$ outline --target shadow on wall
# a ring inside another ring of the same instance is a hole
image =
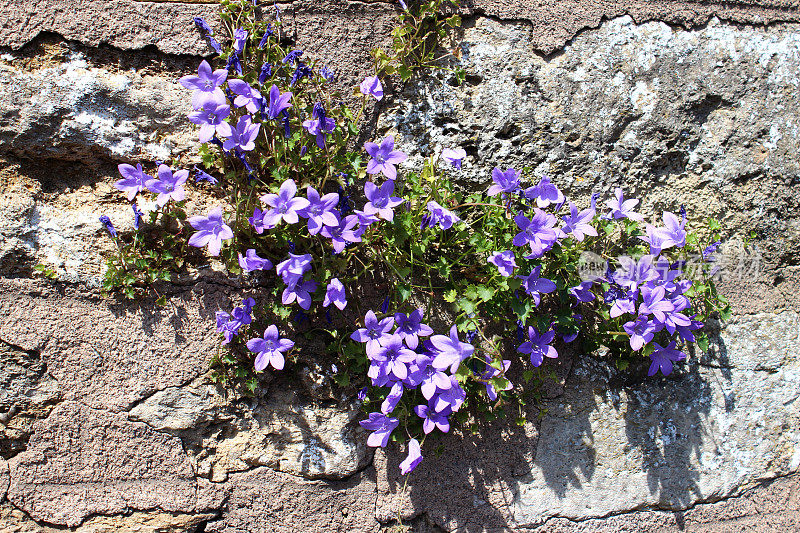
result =
[[[717,445],[705,427],[715,401],[712,380],[720,377],[702,371],[698,365],[678,367],[669,377],[647,377],[647,365],[618,372],[595,358],[584,356],[575,359],[563,395],[543,403],[541,413],[531,410],[527,418],[535,422],[540,413],[541,422],[520,427],[507,420],[485,425],[476,435],[448,435],[439,440],[439,447],[434,454],[435,440],[424,446],[425,459],[410,477],[405,496],[398,466],[406,451],[376,453],[379,497],[378,519],[389,521],[399,516],[405,520],[421,515],[447,530],[478,531],[494,528],[540,525],[553,516],[579,520],[637,508],[681,510],[708,496],[701,488],[701,455],[715,452]],[[717,339],[718,363],[727,364],[723,342]],[[725,410],[733,409],[733,399],[725,398]],[[730,380],[730,371],[721,379]]]

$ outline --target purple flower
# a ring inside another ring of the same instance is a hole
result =
[[[335,193],[328,193],[321,197],[316,189],[308,185],[306,192],[307,198],[309,202],[308,206],[297,211],[298,215],[308,219],[308,230],[311,235],[315,235],[319,233],[323,226],[338,226],[340,221],[337,217],[335,208],[339,201],[339,194]]]
[[[409,440],[408,449],[408,457],[400,463],[399,467],[402,475],[405,475],[413,471],[422,460],[423,459],[419,442],[414,438]]]
[[[290,102],[293,95],[292,91],[281,94],[279,89],[274,83],[269,90],[269,103],[267,111],[267,117],[270,119],[276,119],[285,110],[293,106]]]
[[[514,219],[520,230],[520,233],[516,234],[513,240],[513,245],[518,247],[527,244],[531,246],[532,254],[527,258],[534,258],[538,257],[551,248],[559,236],[563,235],[560,230],[554,228],[556,221],[556,217],[537,208],[535,208],[535,214],[533,218],[529,220],[522,212],[518,213]]]
[[[429,213],[423,220],[421,227],[432,227],[437,224],[441,227],[442,230],[448,230],[457,222],[461,220],[455,213],[443,207],[435,201],[429,201],[426,207]]]
[[[479,376],[485,380],[490,380],[499,375],[504,375],[509,369],[511,364],[511,360],[502,360],[503,370],[502,372],[491,365],[492,360],[487,357],[484,372]],[[490,400],[493,401],[497,400],[498,396],[493,383],[489,382],[485,383],[487,394]],[[502,390],[504,391],[513,389],[513,384],[506,378],[507,383]]]
[[[561,205],[565,200],[564,196],[561,192],[550,180],[549,176],[543,176],[539,184],[528,188],[524,192],[525,197],[531,201],[536,200],[537,206],[543,209],[551,205]]]
[[[613,219],[620,219],[627,218],[636,221],[642,221],[644,217],[632,210],[639,204],[639,199],[624,199],[622,188],[616,188],[615,193],[616,199],[606,200],[606,204],[611,210],[606,216],[606,218]]]
[[[262,66],[259,73],[258,83],[262,85],[267,82],[268,79],[272,76],[273,72],[273,67],[271,63],[265,62]],[[262,104],[263,106],[263,99]]]
[[[636,304],[638,297],[638,290],[628,291],[623,294],[619,294],[615,297],[611,308],[610,309],[610,316],[613,318],[619,317],[623,314],[636,314]]]
[[[290,258],[276,265],[276,272],[283,280],[285,284],[290,285],[295,284],[307,271],[311,269],[311,262],[312,258],[310,254],[303,254],[301,255],[289,253]]]
[[[509,277],[513,274],[513,270],[517,267],[513,251],[507,251],[496,251],[488,258],[488,262],[495,265],[498,269],[501,275],[505,277]]]
[[[314,74],[311,68],[299,61],[290,81],[290,87],[293,87],[294,85],[305,77],[310,77]]]
[[[271,24],[268,24],[264,35],[259,43],[258,47],[261,49],[265,48],[264,47],[267,43],[269,37],[274,35],[274,32]]]
[[[115,238],[117,237],[117,232],[113,225],[110,219],[107,215],[103,215],[99,217],[100,222],[103,223],[106,229],[111,236]]]
[[[389,393],[381,405],[381,412],[388,415],[389,413],[393,412],[403,395],[404,389],[403,381],[395,381],[392,385]]]
[[[141,164],[137,164],[135,168],[128,164],[121,164],[117,166],[120,174],[124,179],[120,180],[115,183],[115,187],[122,191],[127,192],[127,197],[129,201],[133,201],[137,193],[147,188],[147,182],[154,177],[144,173]]]
[[[451,328],[449,337],[442,335],[434,335],[431,339],[431,343],[438,351],[431,364],[437,369],[443,370],[450,366],[451,373],[456,373],[461,362],[473,354],[475,348],[470,344],[459,341],[457,328],[454,324]]]
[[[419,344],[419,336],[429,336],[433,334],[433,330],[428,326],[421,323],[423,316],[422,309],[416,309],[408,315],[401,313],[396,313],[394,317],[397,328],[396,332],[405,342],[408,347],[415,350]]]
[[[208,35],[213,35],[214,33],[212,29],[202,17],[194,17],[193,21],[198,29],[201,33],[205,33]]]
[[[492,171],[492,178],[494,182],[487,191],[488,196],[494,196],[501,193],[506,194],[512,194],[520,189],[520,181],[519,183],[520,173],[511,168],[504,172],[499,167],[495,167]]]
[[[192,98],[192,104],[195,109],[199,109],[207,102],[213,102],[219,105],[225,104],[225,95],[219,87],[224,83],[228,75],[227,69],[220,69],[212,72],[211,67],[207,61],[203,60],[198,67],[198,72],[197,76],[190,75],[180,78],[179,82],[186,88],[194,91]]]
[[[634,321],[630,321],[624,324],[623,328],[630,338],[630,345],[632,350],[637,351],[654,339],[655,334],[658,330],[655,323],[651,321],[645,316],[639,316]]]
[[[296,300],[299,306],[305,310],[309,310],[311,305],[312,299],[310,294],[316,291],[318,284],[313,280],[296,280],[292,283],[287,285],[282,294],[282,303],[285,305],[289,305]]]
[[[659,286],[652,288],[645,286],[642,290],[643,301],[639,306],[639,315],[653,315],[657,323],[663,324],[666,320],[666,313],[674,311],[674,304],[665,298],[665,290],[663,286]]]
[[[218,256],[220,252],[222,241],[233,238],[233,232],[230,227],[226,225],[222,219],[222,207],[215,207],[209,213],[207,217],[199,216],[190,217],[188,221],[193,228],[197,230],[189,239],[188,244],[195,247],[203,247],[208,246],[208,253],[213,256]]]
[[[252,118],[249,114],[240,117],[235,127],[231,128],[231,136],[224,141],[223,148],[226,150],[237,148],[244,151],[249,151],[255,149],[255,140],[258,136],[259,130],[261,124],[256,123],[252,123]]]
[[[325,143],[326,135],[334,131],[336,127],[335,119],[324,117],[321,119],[307,120],[302,123],[303,127],[307,130],[309,134],[315,136],[318,148],[323,149],[325,148]]]
[[[447,412],[448,410],[457,411],[464,402],[466,398],[466,393],[459,384],[456,376],[450,376],[451,386],[450,388],[437,394],[430,402],[436,412]]]
[[[217,179],[196,166],[194,166],[193,169],[195,172],[195,178],[196,182],[206,181],[210,183],[212,186],[217,184],[218,180]]]
[[[209,142],[215,134],[215,133],[222,137],[229,137],[231,134],[231,126],[224,120],[230,113],[230,107],[225,104],[220,105],[215,102],[205,102],[201,109],[189,113],[188,117],[191,122],[197,125],[201,126],[198,136],[201,143]]]
[[[263,98],[260,92],[252,87],[243,80],[237,79],[232,79],[228,81],[228,86],[233,93],[237,95],[232,103],[238,108],[245,107],[249,113],[254,114],[260,110],[262,99]]]
[[[383,367],[383,372],[391,378],[402,380],[408,378],[408,364],[416,361],[417,354],[404,345],[402,337],[396,334],[392,334],[380,341],[381,346],[371,354],[370,359]]]
[[[662,347],[657,343],[653,343],[656,349],[650,354],[651,364],[648,373],[649,376],[653,376],[660,370],[664,376],[671,374],[673,367],[673,362],[685,359],[685,354],[676,349],[676,342],[672,341],[667,347]]]
[[[238,262],[243,271],[247,273],[258,270],[270,270],[274,265],[267,259],[257,256],[255,249],[248,249],[244,257],[240,252],[238,255]]]
[[[365,183],[364,189],[366,198],[370,201],[364,206],[364,213],[371,215],[375,215],[388,221],[392,221],[394,216],[393,209],[405,201],[401,198],[391,196],[394,191],[394,181],[386,181],[379,189],[374,183],[369,181]]]
[[[361,242],[360,234],[354,229],[358,224],[358,217],[355,215],[349,215],[341,223],[336,226],[326,226],[322,228],[320,234],[325,237],[331,239],[334,248],[334,252],[338,254],[342,252],[348,243]]]
[[[564,232],[571,235],[579,242],[583,241],[585,236],[599,236],[596,230],[590,223],[595,215],[595,210],[592,208],[585,209],[579,213],[576,206],[571,202],[569,203],[570,211],[570,215],[562,217],[565,222]]]
[[[320,70],[319,72],[320,76],[328,82],[334,81],[335,77],[335,73],[326,66],[323,66]]]
[[[241,53],[244,49],[248,36],[248,32],[241,28],[237,28],[234,32],[234,48],[237,53]]]
[[[614,282],[631,290],[635,289],[641,284],[657,279],[658,273],[653,268],[653,256],[647,255],[642,257],[637,261],[631,257],[623,256],[619,258],[620,267],[611,275]]]
[[[670,246],[662,246],[662,248],[667,248],[673,246],[680,248],[684,247],[686,243],[686,232],[684,228],[687,219],[683,218],[680,222],[677,217],[677,216],[670,212],[664,212],[662,216],[665,227],[662,232],[666,242],[667,240]]]
[[[452,384],[450,376],[430,365],[433,360],[429,357],[423,357],[420,364],[418,359],[418,367],[410,378],[413,382],[417,383],[424,397],[429,400],[436,394],[452,388]]]
[[[274,225],[268,225],[264,223],[264,217],[266,214],[266,212],[262,212],[259,208],[254,208],[253,216],[249,217],[248,220],[254,229],[257,234],[262,234],[265,229],[270,229],[274,228]]]
[[[295,343],[287,339],[281,339],[276,325],[267,326],[262,338],[258,338],[252,339],[247,342],[247,348],[252,352],[256,353],[255,366],[256,371],[263,371],[266,367],[271,365],[275,370],[283,370],[285,362],[283,353],[291,349]]]
[[[263,219],[264,224],[275,226],[283,220],[288,224],[293,224],[299,222],[299,211],[309,207],[310,203],[308,199],[295,197],[297,190],[295,182],[291,179],[286,179],[280,187],[278,194],[266,194],[260,197],[261,201],[274,208],[266,214]]]
[[[394,325],[394,319],[391,317],[386,317],[379,322],[374,312],[370,310],[365,316],[364,327],[357,330],[349,337],[357,342],[366,343],[366,347],[368,355],[377,351],[380,347],[381,342],[390,339],[392,335],[389,332]]]
[[[451,413],[451,409],[447,409],[441,412],[437,412],[431,407],[424,405],[417,405],[414,409],[415,413],[421,418],[423,419],[423,430],[426,435],[433,431],[436,427],[437,428],[444,433],[449,433],[450,426],[448,418]]]
[[[595,299],[595,295],[591,290],[593,283],[592,281],[583,281],[577,286],[569,288],[569,293],[574,297],[575,297],[578,303],[586,303]]]
[[[441,153],[441,158],[450,163],[455,168],[460,170],[462,165],[462,161],[466,156],[466,151],[461,148],[452,149],[448,148],[444,148]]]
[[[388,136],[383,139],[380,145],[370,142],[365,142],[364,147],[371,158],[367,165],[367,173],[374,174],[381,172],[390,180],[396,179],[397,175],[395,165],[400,163],[406,159],[407,155],[403,151],[394,150],[394,136]]]
[[[536,328],[529,326],[528,331],[528,341],[522,343],[518,349],[519,353],[530,354],[530,360],[533,365],[537,367],[541,365],[545,357],[550,358],[558,358],[557,350],[550,345],[553,341],[555,337],[555,331],[550,330],[540,335]]]
[[[540,293],[550,293],[556,290],[556,284],[552,281],[546,278],[540,278],[541,266],[540,265],[533,268],[531,272],[528,276],[517,276],[517,278],[522,280],[522,287],[526,293],[530,295],[536,306],[538,306],[540,302]]]
[[[299,59],[303,54],[303,50],[293,50],[288,53],[281,61],[285,64],[294,65]]]
[[[134,215],[134,220],[133,224],[135,230],[139,230],[144,214],[140,211],[135,203],[131,204]]]
[[[360,92],[364,95],[370,95],[379,101],[383,98],[384,94],[382,85],[378,76],[368,76],[360,83]]]
[[[224,338],[223,344],[228,344],[237,333],[241,326],[252,322],[251,312],[256,300],[248,298],[243,301],[243,306],[234,308],[231,314],[221,311],[216,312],[217,331],[224,334]]]
[[[647,223],[645,227],[646,235],[637,237],[650,245],[650,254],[654,256],[660,254],[662,250],[673,246],[669,239],[665,234],[663,228],[658,228]]]
[[[326,290],[326,294],[323,303],[323,307],[327,307],[332,304],[336,306],[339,310],[343,310],[347,304],[345,288],[343,284],[337,278],[333,278],[329,283]]]
[[[152,179],[147,181],[147,187],[151,191],[159,194],[156,201],[158,206],[162,207],[171,199],[177,202],[185,199],[185,192],[183,185],[188,178],[188,170],[180,170],[174,173],[167,165],[162,164],[158,168],[158,179]]]
[[[369,419],[359,422],[362,427],[373,432],[369,436],[367,440],[368,446],[375,447],[386,447],[390,434],[399,424],[398,418],[391,418],[381,413],[375,412],[369,414]]]

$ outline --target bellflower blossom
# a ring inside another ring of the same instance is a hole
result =
[[[535,258],[539,257],[552,247],[558,238],[564,234],[561,231],[555,228],[556,221],[556,217],[541,210],[535,207],[535,214],[533,218],[529,219],[521,212],[514,217],[514,220],[521,231],[513,238],[513,245],[519,247],[529,243],[532,253],[528,258]]]
[[[299,254],[289,253],[289,259],[283,261],[276,266],[276,272],[283,280],[286,285],[296,284],[311,267],[312,256],[309,254]]]
[[[499,167],[495,167],[492,171],[492,178],[494,182],[487,191],[488,196],[494,196],[503,193],[503,198],[507,194],[512,194],[520,189],[520,173],[511,168],[504,172]]]
[[[676,342],[672,341],[667,347],[662,347],[657,343],[653,343],[656,349],[650,354],[651,364],[648,373],[649,376],[653,376],[660,370],[664,376],[671,374],[673,367],[673,362],[679,361],[685,359],[687,355],[676,349]]]
[[[247,348],[252,352],[257,354],[255,361],[255,370],[261,372],[268,366],[272,366],[275,370],[283,370],[285,362],[283,353],[289,350],[296,344],[292,341],[287,339],[281,339],[276,325],[272,324],[266,328],[262,338],[256,338],[252,339],[247,342]]]
[[[441,158],[451,164],[455,168],[460,170],[462,166],[462,162],[466,157],[466,151],[461,148],[452,149],[448,148],[444,148],[441,153]]]
[[[558,358],[557,350],[550,345],[553,341],[555,337],[555,331],[550,330],[542,334],[534,327],[529,326],[528,331],[528,341],[522,343],[518,349],[519,353],[530,354],[530,360],[533,365],[537,367],[541,365],[545,357],[550,358]]]
[[[273,72],[273,65],[268,62],[264,62],[259,72],[258,82],[262,85],[266,83],[268,79],[272,76]]]
[[[417,355],[404,345],[402,337],[396,334],[392,334],[380,342],[381,346],[373,352],[370,358],[377,366],[381,367],[381,373],[393,378],[400,380],[405,379],[408,375],[408,364],[416,361]]]
[[[369,181],[365,183],[364,190],[368,202],[364,207],[363,212],[369,215],[376,215],[381,218],[388,221],[392,221],[394,216],[393,208],[398,206],[405,201],[401,198],[391,196],[394,191],[395,186],[393,180],[386,181],[379,189],[374,183]]]
[[[449,336],[439,335],[435,335],[430,338],[431,343],[438,352],[431,363],[433,367],[442,370],[450,367],[451,373],[455,374],[461,362],[471,356],[474,351],[474,347],[470,344],[459,341],[457,326],[452,325]]]
[[[393,334],[389,333],[394,325],[394,321],[393,317],[387,317],[379,321],[374,312],[370,310],[366,314],[363,328],[358,329],[349,337],[356,342],[366,343],[367,354],[376,352],[380,347],[381,342],[389,340]]]
[[[417,405],[414,409],[414,411],[419,417],[423,419],[423,430],[426,435],[428,434],[437,428],[444,433],[449,433],[450,426],[448,418],[451,413],[451,409],[447,409],[441,412],[436,412],[432,407],[425,405]]]
[[[263,98],[260,92],[252,87],[243,80],[237,79],[232,79],[228,81],[228,86],[233,93],[237,95],[233,102],[237,108],[245,107],[248,112],[252,114],[256,114],[260,110],[262,99]]]
[[[214,102],[205,102],[201,109],[189,113],[188,117],[191,122],[197,125],[201,126],[198,136],[201,143],[208,142],[216,134],[222,137],[229,137],[231,134],[231,126],[224,120],[230,113],[230,108],[227,104],[220,105]]]
[[[466,399],[466,393],[458,382],[457,378],[454,376],[450,376],[451,386],[450,388],[434,396],[434,398],[429,402],[437,412],[444,412],[448,410],[458,411]]]
[[[266,46],[269,37],[274,35],[274,31],[273,31],[271,23],[269,24],[268,24],[264,35],[260,41],[258,47],[258,48],[262,49]]]
[[[539,184],[528,188],[524,191],[524,196],[531,201],[535,200],[538,207],[542,209],[552,205],[560,206],[565,200],[564,194],[550,181],[549,176],[542,176],[541,180]]]
[[[267,111],[267,117],[270,119],[277,119],[281,113],[291,107],[293,106],[290,101],[293,96],[293,92],[286,92],[281,94],[277,85],[273,84],[270,89],[269,94],[269,103]]]
[[[598,236],[597,230],[589,224],[595,215],[595,211],[592,207],[578,212],[577,207],[571,202],[569,203],[570,211],[570,215],[561,218],[566,222],[563,231],[568,234],[571,234],[578,242],[582,242],[585,236]]]
[[[294,66],[295,64],[304,53],[302,50],[291,50],[282,60],[283,64],[288,64]]]
[[[298,62],[297,66],[294,72],[290,81],[290,87],[294,86],[294,85],[305,77],[309,77],[313,76],[313,70],[308,66],[301,62]]]
[[[430,228],[438,224],[442,230],[448,230],[456,223],[462,220],[453,212],[443,207],[435,201],[429,201],[426,208],[430,214],[423,216],[423,219],[421,223],[421,229],[427,226]]]
[[[632,290],[636,289],[639,285],[658,278],[658,272],[653,269],[653,256],[646,255],[641,257],[638,261],[628,256],[623,256],[618,259],[620,264],[615,272],[611,276],[614,282],[621,286]]]
[[[408,448],[408,456],[400,463],[399,467],[402,475],[406,475],[415,469],[423,459],[420,444],[415,438],[409,439]]]
[[[305,120],[302,125],[310,135],[314,135],[318,148],[323,149],[325,148],[326,135],[334,131],[336,127],[335,119],[324,117],[324,116],[320,119]]]
[[[181,85],[188,89],[193,90],[192,100],[192,104],[195,109],[201,108],[205,102],[213,102],[219,105],[225,104],[225,95],[219,87],[224,83],[228,75],[227,69],[219,69],[213,72],[209,63],[203,59],[198,68],[198,73],[196,76],[192,75],[182,77],[179,81]]]
[[[394,136],[388,136],[383,139],[380,145],[372,142],[365,142],[364,147],[371,158],[368,163],[366,171],[370,174],[374,174],[382,172],[389,180],[395,180],[397,176],[395,165],[407,159],[407,155],[403,152],[398,150],[394,150]]]
[[[540,302],[540,293],[551,293],[555,291],[557,287],[555,283],[549,279],[540,277],[541,265],[540,265],[533,268],[530,274],[526,276],[517,276],[517,278],[522,280],[522,287],[528,295],[530,295],[536,306],[538,306]]]
[[[502,360],[503,370],[502,372],[491,365],[491,359],[487,357],[485,363],[485,368],[484,372],[480,374],[480,377],[485,380],[490,380],[495,377],[508,372],[511,364],[511,360]],[[487,395],[491,401],[496,401],[498,397],[497,392],[493,383],[488,382],[485,383]],[[504,391],[513,389],[513,384],[506,378],[507,384],[500,390]]]
[[[430,400],[436,394],[444,391],[452,387],[452,383],[449,376],[441,370],[436,369],[435,367],[431,366],[432,358],[428,357],[424,357],[418,360],[418,367],[411,376],[413,381],[418,384],[422,393],[426,400]]]
[[[605,217],[609,219],[620,219],[627,218],[636,221],[643,221],[643,216],[633,211],[633,210],[639,203],[639,199],[624,199],[622,188],[615,188],[615,198],[606,201],[606,205],[612,210]]]
[[[248,36],[248,32],[241,28],[237,28],[234,32],[234,49],[238,55],[244,50],[247,40]]]
[[[650,320],[645,316],[638,316],[635,320],[627,322],[623,326],[624,331],[630,336],[629,340],[631,348],[635,351],[642,349],[642,347],[652,341],[655,334],[659,329],[654,322]]]
[[[212,186],[217,184],[218,180],[213,176],[207,173],[195,165],[193,169],[195,173],[195,181],[198,182],[205,181],[209,182]]]
[[[405,342],[408,347],[415,350],[419,344],[419,336],[429,336],[433,334],[433,330],[427,325],[421,323],[423,316],[422,309],[417,308],[408,315],[401,313],[396,313],[394,317],[397,328],[396,332]]]
[[[188,178],[189,174],[188,170],[180,170],[174,173],[167,165],[162,164],[158,168],[158,179],[152,179],[147,182],[147,186],[149,190],[158,194],[156,204],[161,208],[171,199],[177,202],[185,199],[185,192],[183,185]]]
[[[147,188],[147,182],[153,179],[153,177],[144,173],[140,163],[135,167],[128,164],[119,164],[118,169],[120,174],[124,179],[120,180],[115,183],[116,188],[127,193],[127,197],[129,201],[133,201],[137,193]]]
[[[296,224],[299,220],[299,211],[307,208],[311,205],[308,199],[295,197],[297,190],[295,182],[291,179],[287,179],[282,184],[279,190],[278,194],[266,194],[260,197],[260,200],[274,209],[265,214],[263,220],[264,224],[271,225],[276,225],[284,220],[287,224]]]
[[[640,315],[653,315],[657,323],[663,324],[666,320],[666,313],[674,311],[674,304],[665,298],[665,290],[663,286],[654,287],[644,286],[642,289],[642,303],[640,303],[638,311]]]
[[[332,278],[327,287],[325,297],[323,303],[323,307],[327,307],[332,304],[336,306],[339,310],[343,310],[347,304],[345,288],[343,284],[336,278]]]
[[[292,283],[287,285],[282,294],[282,303],[287,306],[296,300],[299,306],[305,310],[309,310],[311,305],[312,299],[310,293],[315,292],[318,286],[317,282],[313,280],[296,280]]]
[[[238,261],[240,266],[246,274],[247,273],[259,270],[268,270],[273,268],[273,264],[269,260],[258,256],[255,249],[248,249],[244,257],[240,252],[238,255]]]
[[[361,242],[361,237],[356,228],[358,224],[358,217],[355,215],[349,215],[341,223],[336,226],[326,226],[322,228],[320,234],[325,237],[331,239],[334,248],[334,252],[338,254],[342,252],[348,243]]]
[[[595,294],[591,290],[593,283],[592,281],[583,281],[578,285],[570,288],[568,292],[574,297],[575,297],[578,303],[586,303],[595,299]]]
[[[208,246],[208,253],[213,256],[218,256],[220,252],[222,241],[233,238],[233,232],[230,227],[226,225],[222,219],[222,207],[215,207],[209,213],[207,217],[199,216],[188,217],[188,221],[191,226],[198,231],[191,236],[188,242],[189,245],[200,248]]]
[[[685,247],[686,241],[686,232],[684,228],[686,222],[685,215],[681,222],[678,220],[677,216],[670,212],[664,212],[662,216],[665,227],[660,231],[670,246],[662,246],[662,248],[667,248],[673,245],[679,248]]]
[[[134,220],[133,225],[135,230],[139,230],[144,214],[140,211],[135,203],[131,204],[134,215]]]
[[[117,232],[110,219],[107,215],[103,215],[99,217],[100,222],[103,224],[110,235],[115,238],[117,237]]]
[[[364,95],[370,95],[380,102],[384,95],[383,87],[378,76],[368,76],[360,83],[360,92]]]
[[[317,235],[324,226],[338,226],[340,222],[336,215],[336,207],[340,197],[338,193],[328,193],[321,197],[316,189],[308,185],[306,191],[306,195],[309,203],[308,207],[298,210],[298,215],[308,219],[308,230],[311,235]]]
[[[658,228],[650,224],[646,224],[645,228],[646,236],[639,236],[638,238],[650,245],[650,254],[655,256],[660,254],[663,249],[671,248],[672,244],[670,240],[665,234],[664,228]]]
[[[488,262],[495,265],[498,269],[500,274],[505,277],[508,277],[512,275],[514,270],[517,266],[513,251],[508,250],[506,251],[496,251],[488,258]]]
[[[229,343],[238,332],[239,328],[243,325],[250,324],[252,321],[251,311],[255,304],[254,298],[246,298],[243,302],[241,307],[235,307],[230,314],[221,310],[216,312],[216,328],[218,332],[223,333],[224,337],[223,344]]]
[[[369,414],[368,420],[360,421],[359,424],[365,429],[372,431],[367,440],[368,447],[385,447],[388,443],[391,432],[399,425],[399,419],[389,417],[381,413],[375,412]]]
[[[245,151],[252,151],[255,147],[255,139],[257,138],[261,124],[257,123],[252,123],[252,119],[248,114],[240,117],[235,127],[231,128],[231,136],[224,141],[223,148],[226,150],[231,150],[235,148]]]

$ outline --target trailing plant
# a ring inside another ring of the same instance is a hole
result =
[[[389,440],[408,441],[409,456],[400,466],[405,475],[421,461],[421,444],[433,432],[448,432],[453,423],[468,427],[478,420],[504,416],[523,424],[525,403],[538,398],[540,387],[552,372],[544,362],[566,352],[604,351],[604,357],[622,369],[646,360],[649,374],[669,374],[694,346],[707,349],[706,321],[715,314],[725,318],[730,309],[714,287],[712,255],[719,243],[719,223],[712,221],[699,233],[686,230],[687,213],[665,211],[659,223],[651,226],[636,210],[639,200],[627,198],[619,188],[599,205],[595,194],[580,209],[547,177],[533,177],[530,169],[494,168],[488,190],[468,192],[454,185],[467,153],[455,147],[430,155],[416,172],[402,169],[406,157],[390,135],[354,148],[360,119],[369,99],[384,97],[380,76],[364,79],[360,110],[352,112],[332,87],[333,72],[283,42],[279,10],[268,21],[250,1],[222,1],[222,39],[200,18],[195,23],[218,54],[219,69],[203,60],[196,73],[179,80],[192,94],[191,121],[198,126],[202,168],[176,171],[161,163],[153,177],[141,166],[121,165],[117,187],[150,208],[147,216],[134,204],[135,232],[119,236],[109,219],[103,219],[119,250],[109,261],[105,288],[131,297],[205,259],[200,250],[222,262],[230,275],[247,278],[254,291],[229,312],[218,311],[216,321],[222,348],[212,361],[218,379],[255,389],[261,372],[291,370],[299,352],[317,342],[327,345],[336,384],[363,401],[370,446],[386,446]],[[429,66],[434,49],[423,43],[431,32],[438,38],[445,25],[457,26],[453,16],[440,15],[441,1],[431,1],[401,14],[401,31],[396,31],[394,56],[377,55],[379,75],[394,72],[407,79],[399,65]],[[189,193],[213,206],[204,213],[184,213]]]

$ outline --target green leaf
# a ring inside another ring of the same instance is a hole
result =
[[[396,289],[400,297],[400,302],[404,302],[410,298],[412,290],[410,285],[402,284],[398,285]]]
[[[455,301],[457,297],[457,293],[455,289],[450,289],[444,293],[443,297],[446,302],[451,303],[455,302]]]
[[[707,336],[705,335],[697,336],[696,343],[699,349],[703,352],[708,352],[709,346],[709,340]]]
[[[494,297],[495,291],[492,289],[482,285],[477,287],[477,295],[481,300],[485,302],[490,300]]]

